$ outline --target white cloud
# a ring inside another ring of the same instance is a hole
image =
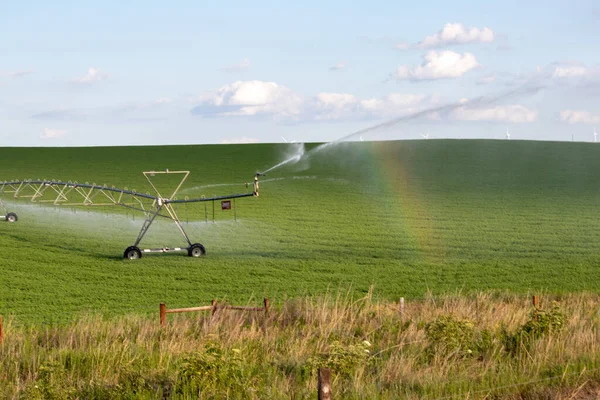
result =
[[[454,78],[458,78],[471,70],[480,66],[475,57],[470,53],[461,54],[450,51],[430,51],[425,55],[423,63],[419,66],[414,67],[400,66],[392,77],[398,80],[409,80],[416,81]]]
[[[238,81],[222,87],[215,92],[203,94],[200,98],[200,104],[191,111],[195,114],[209,116],[247,116],[270,115],[285,117],[292,117],[297,116],[302,112],[303,98],[290,89],[274,82],[270,82],[254,80],[255,81]]]
[[[108,78],[108,74],[102,72],[98,69],[96,68],[90,67],[85,75],[81,77],[75,78],[71,82],[78,83],[82,83],[82,84],[94,82],[104,80]]]
[[[344,61],[342,61],[333,66],[329,68],[329,70],[334,71],[340,70],[345,68],[346,64],[346,62]]]
[[[53,139],[58,138],[64,136],[69,132],[65,130],[62,130],[45,128],[42,133],[40,137],[42,139]]]
[[[336,108],[342,108],[349,104],[354,104],[357,102],[356,97],[350,94],[344,93],[327,93],[323,92],[316,95],[317,103],[318,107],[329,108],[329,107]]]
[[[580,66],[566,66],[562,67],[558,66],[560,67],[556,67],[553,73],[553,78],[563,78],[582,77],[587,75],[589,71],[586,67]]]
[[[344,120],[370,118],[387,118],[396,117],[409,114],[418,111],[419,107],[423,106],[426,97],[421,95],[402,93],[391,93],[380,98],[358,99],[353,95],[346,93],[320,93],[304,106],[308,114],[303,116],[307,119],[324,120]],[[434,98],[429,98],[430,102]]]
[[[571,124],[583,123],[584,124],[600,124],[600,115],[595,115],[589,112],[585,111],[568,110],[564,110],[560,112],[560,117],[561,121]]]
[[[461,107],[456,109],[453,114],[455,119],[469,121],[487,121],[500,122],[523,123],[527,123],[536,122],[538,115],[537,111],[533,110],[521,105],[507,105],[505,106],[499,106],[488,108],[475,108]],[[461,103],[469,104],[466,99],[461,99]]]
[[[492,43],[495,39],[494,32],[489,28],[466,27],[460,23],[447,23],[441,30],[434,34],[426,37],[423,41],[419,42],[415,47],[424,48],[434,48],[448,45],[474,43]]]
[[[226,139],[221,141],[221,144],[239,144],[258,143],[259,141],[260,140],[256,138],[243,136],[244,137],[239,137],[230,139]]]
[[[361,99],[360,104],[361,108],[369,112],[372,112],[377,111],[382,109],[385,103],[384,101],[379,99],[371,98],[372,99],[362,100]]]
[[[227,72],[238,72],[246,70],[250,68],[250,62],[248,59],[244,59],[239,63],[224,67],[221,69]]]
[[[375,98],[360,100],[358,110],[363,116],[371,117],[390,118],[408,114],[417,111],[418,107],[421,106],[425,99],[425,96],[412,94],[398,93],[392,93],[379,99]],[[429,98],[430,102],[433,103],[433,98]]]
[[[9,78],[20,78],[33,73],[34,71],[30,69],[27,70],[5,71],[0,70],[0,78],[8,77]]]
[[[191,110],[192,114],[208,117],[233,117],[237,116],[254,117],[259,116],[303,121],[345,120],[394,117],[405,115],[425,107],[426,96],[416,94],[398,93],[392,93],[380,98],[360,99],[348,93],[321,92],[312,97],[305,98],[287,87],[274,82],[256,81],[237,81],[212,92],[205,93],[196,99],[197,105]],[[436,99],[432,96],[428,98],[431,104],[435,103]]]
[[[17,78],[25,76],[33,73],[35,71],[31,70],[18,70],[20,71],[15,71],[11,72],[8,74],[10,77]]]

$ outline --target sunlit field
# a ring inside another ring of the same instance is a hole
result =
[[[198,259],[179,253],[144,255],[140,260],[123,260],[123,250],[134,242],[143,220],[143,214],[119,208],[57,207],[3,197],[9,209],[19,214],[18,223],[0,223],[0,313],[13,318],[14,324],[68,322],[91,311],[109,316],[154,313],[161,301],[177,307],[204,304],[215,298],[244,303],[252,299],[272,298],[274,302],[341,288],[360,298],[372,284],[374,300],[422,299],[428,292],[434,295],[492,289],[523,294],[535,291],[558,293],[598,290],[600,286],[600,148],[593,144],[513,141],[430,140],[416,141],[342,143],[314,152],[315,144],[307,145],[301,160],[275,169],[261,177],[260,196],[236,200],[235,218],[232,210],[222,210],[218,201],[213,215],[212,204],[197,203],[175,208],[189,236],[206,247],[207,255]],[[0,180],[41,178],[112,185],[152,192],[141,171],[153,170],[191,170],[179,196],[194,197],[245,193],[255,174],[298,154],[298,144],[252,144],[244,145],[90,148],[0,148]],[[163,220],[152,226],[141,246],[181,246],[186,245],[171,221]],[[166,192],[172,182],[160,181]]]

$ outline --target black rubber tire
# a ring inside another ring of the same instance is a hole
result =
[[[18,219],[18,217],[16,213],[10,212],[5,216],[7,222],[16,222]]]
[[[132,260],[142,258],[142,253],[138,247],[134,246],[130,246],[125,250],[124,254],[124,258]]]
[[[201,244],[197,243],[191,245],[188,249],[188,255],[191,257],[201,257],[205,255],[206,253],[205,247]]]

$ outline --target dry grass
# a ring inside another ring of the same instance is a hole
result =
[[[451,296],[406,303],[404,315],[400,315],[398,304],[372,302],[370,294],[355,302],[347,292],[313,298],[294,299],[272,305],[270,315],[233,311],[169,316],[167,328],[161,328],[157,320],[149,320],[133,316],[119,319],[87,318],[67,326],[22,328],[5,321],[5,337],[0,349],[0,398],[198,398],[298,398],[315,397],[317,380],[313,373],[319,365],[328,365],[334,370],[333,395],[338,398],[445,398],[578,399],[597,398],[600,381],[600,318],[597,294],[571,294],[556,300],[564,317],[564,326],[528,339],[515,334],[531,319],[532,306],[529,298],[485,292],[475,296]],[[448,345],[464,331],[443,330],[440,341],[427,335],[428,324],[453,315],[452,321],[466,321],[462,327],[472,334],[457,346]],[[510,352],[506,341],[510,336],[518,338],[516,347]],[[540,308],[551,309],[551,298],[543,296]]]

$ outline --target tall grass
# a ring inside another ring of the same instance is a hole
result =
[[[269,314],[232,311],[169,316],[167,327],[161,328],[158,319],[158,304],[156,319],[131,316],[114,319],[91,316],[65,326],[18,326],[9,319],[4,325],[5,337],[0,349],[0,398],[25,398],[312,398],[316,397],[317,369],[324,366],[333,369],[333,398],[534,398],[560,398],[588,394],[600,387],[600,318],[597,294],[573,294],[552,300],[544,296],[539,310],[534,311],[529,298],[489,292],[466,296],[429,297],[417,302],[407,302],[403,316],[395,303],[373,302],[370,293],[358,301],[345,292],[330,293],[323,296],[292,299],[274,303]]]

